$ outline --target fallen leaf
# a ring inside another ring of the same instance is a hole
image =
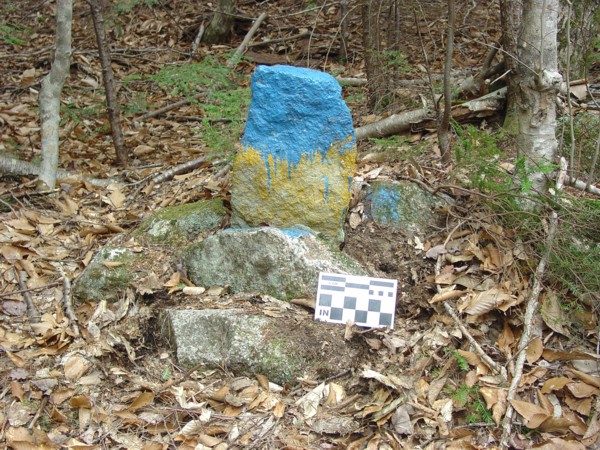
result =
[[[595,395],[599,395],[600,391],[597,387],[581,382],[576,382],[565,385],[566,387],[573,396],[577,398],[586,398]]]
[[[557,294],[553,290],[549,290],[542,293],[540,313],[545,324],[552,330],[565,336],[570,336],[567,326],[570,322],[568,315],[561,307]]]
[[[542,355],[544,347],[541,338],[537,337],[531,341],[527,347],[526,352],[526,357],[528,364],[532,364],[538,360]]]
[[[555,377],[547,380],[544,384],[541,389],[542,394],[547,394],[554,391],[560,390],[567,384],[572,382],[573,380],[569,378],[565,377]]]
[[[546,410],[537,405],[524,401],[512,399],[510,403],[513,407],[524,419],[524,425],[532,429],[538,428],[544,421],[551,417]]]

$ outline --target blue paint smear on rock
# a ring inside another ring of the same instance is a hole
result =
[[[324,159],[332,143],[343,143],[340,152],[352,149],[356,144],[350,111],[341,96],[341,86],[331,75],[316,70],[286,66],[259,66],[254,73],[252,83],[252,99],[242,143],[244,147],[251,147],[258,151],[266,162],[271,154],[276,161],[286,161],[294,169],[305,155],[312,161],[318,151]]]
[[[369,198],[371,205],[371,214],[377,223],[382,224],[396,224],[400,225],[401,218],[398,211],[398,206],[402,199],[401,192],[397,189],[384,185],[376,185],[369,196]]]

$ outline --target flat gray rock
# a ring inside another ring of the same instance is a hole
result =
[[[185,253],[183,259],[189,280],[200,286],[229,286],[233,292],[258,291],[283,300],[316,295],[319,271],[348,274],[366,275],[365,271],[355,260],[338,250],[335,246],[316,237],[311,231],[304,228],[295,228],[284,230],[268,227],[260,228],[223,230],[190,247]]]
[[[265,375],[269,380],[279,384],[295,384],[298,378],[305,376],[318,377],[328,377],[354,366],[362,348],[360,344],[343,341],[343,328],[308,319],[299,324],[289,317],[268,317],[247,312],[242,309],[212,309],[202,310],[166,309],[162,315],[163,333],[176,354],[179,364],[186,367],[201,365],[207,368],[216,368],[251,377],[260,374]]]

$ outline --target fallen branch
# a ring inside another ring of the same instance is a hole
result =
[[[151,178],[152,182],[158,184],[171,179],[176,175],[190,171],[195,169],[207,161],[208,157],[207,156],[203,156],[187,162],[174,167],[161,174],[158,175]]]
[[[296,40],[306,37],[310,36],[310,31],[306,31],[294,36],[273,39],[257,42],[250,44],[248,44],[247,48],[253,48],[268,45]]]
[[[40,172],[40,168],[35,164],[29,162],[0,155],[0,173],[4,173],[12,175],[32,175],[39,176]],[[116,182],[116,180],[110,179],[100,179],[83,176],[59,169],[57,172],[57,179],[72,178],[82,178],[94,186],[105,187],[112,183]]]
[[[579,190],[597,195],[600,195],[600,188],[581,180],[567,176],[566,175],[565,180],[566,184]]]
[[[231,57],[227,62],[227,67],[230,68],[234,67],[239,61],[242,55],[246,50],[251,39],[258,29],[261,24],[268,16],[266,12],[263,12],[257,19],[252,26],[244,38],[242,42]]]
[[[166,106],[157,110],[146,113],[134,119],[134,121],[138,122],[161,115],[171,110],[178,108],[187,104],[204,96],[206,92],[201,92],[182,100]]]
[[[197,34],[195,38],[190,52],[189,61],[193,60],[193,56],[197,50],[204,34],[205,28],[204,21],[200,26]]]
[[[442,303],[446,311],[451,317],[466,338],[468,339],[472,346],[474,351],[483,361],[483,362],[495,372],[501,376],[504,382],[507,378],[507,373],[506,368],[500,366],[488,356],[479,344],[467,329],[453,309],[445,300]],[[440,255],[437,260],[435,269],[436,275],[439,275],[441,268],[443,255]],[[438,284],[437,286],[438,294],[442,293]]]
[[[41,316],[38,309],[35,306],[25,283],[27,278],[27,273],[23,270],[18,270],[15,266],[14,270],[18,283],[19,287],[23,292],[23,297],[25,301],[27,309],[27,313],[30,323],[39,323],[41,320]]]
[[[336,77],[336,80],[342,85],[352,86],[356,87],[363,86],[367,84],[367,80],[366,78],[344,77]]]
[[[527,302],[523,323],[523,331],[519,341],[518,352],[515,364],[513,377],[507,395],[507,409],[502,422],[503,431],[500,443],[501,448],[509,448],[509,442],[512,429],[512,425],[514,410],[510,402],[514,398],[522,378],[523,368],[526,357],[526,349],[532,340],[532,336],[534,332],[534,314],[538,311],[539,299],[542,288],[542,281],[544,277],[546,266],[550,257],[555,236],[558,226],[558,216],[557,212],[553,210],[551,216],[546,239],[544,251],[534,274],[534,280],[532,289]],[[557,194],[560,192],[567,177],[566,175],[567,167],[565,158],[560,159],[561,168],[557,178],[556,187]]]
[[[62,268],[59,268],[60,273],[63,281],[63,301],[64,307],[66,314],[70,321],[71,328],[75,336],[78,337],[80,336],[80,332],[79,328],[77,324],[77,318],[75,314],[72,302],[71,287],[71,283],[69,279],[64,272]]]
[[[356,128],[355,131],[356,139],[359,140],[375,137],[383,137],[409,130],[414,125],[429,120],[434,119],[430,110],[425,108],[417,110],[404,112],[398,114],[394,114],[386,118],[376,122]]]
[[[548,233],[546,239],[546,249],[536,269],[534,276],[534,284],[527,303],[524,319],[523,333],[519,342],[518,355],[515,364],[515,372],[508,391],[507,398],[507,409],[502,424],[503,432],[501,442],[501,448],[509,448],[508,444],[511,432],[514,410],[510,402],[514,398],[522,376],[523,368],[526,356],[526,349],[532,339],[533,329],[533,317],[538,308],[539,298],[542,288],[542,282],[554,239],[556,233],[558,218],[556,211],[553,211],[550,221]]]
[[[430,122],[432,128],[435,126],[433,122],[434,116],[431,110],[426,108],[415,110],[392,115],[384,119],[355,129],[356,140],[360,140],[375,137],[379,138],[399,133],[410,129],[418,125],[424,127]],[[488,117],[496,113],[503,107],[506,96],[506,87],[502,89],[473,100],[452,107],[452,117],[455,121],[460,122],[467,119]]]

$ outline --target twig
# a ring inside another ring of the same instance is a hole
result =
[[[336,77],[336,79],[339,83],[343,85],[354,86],[363,86],[367,84],[367,79],[365,78],[345,77]]]
[[[49,397],[46,395],[44,395],[38,408],[28,427],[29,429],[33,429],[41,414],[43,410],[46,406],[48,402]]]
[[[420,44],[424,59],[427,76],[428,76],[430,92],[435,111],[437,116],[439,116],[439,106],[436,101],[433,83],[430,64],[428,56],[425,47],[422,35],[420,30],[416,12],[416,10],[413,10],[414,21],[417,31],[419,38]]]
[[[534,315],[538,309],[539,302],[539,298],[542,288],[542,282],[553,245],[558,223],[558,215],[556,211],[552,211],[547,235],[546,239],[544,252],[534,274],[534,281],[531,293],[528,298],[523,322],[523,332],[520,339],[518,349],[519,353],[515,362],[514,374],[507,395],[507,409],[504,417],[502,423],[503,432],[500,444],[502,448],[508,448],[511,433],[514,410],[510,402],[515,396],[516,392],[521,380],[526,354],[525,350],[531,341],[533,333],[533,319]],[[564,158],[561,158],[561,172],[559,175],[556,189],[558,193],[562,187],[563,180],[566,178],[566,162]]]
[[[202,38],[205,30],[205,28],[204,21],[200,26],[199,30],[196,36],[191,49],[189,59],[187,60],[191,61],[200,44]]]
[[[151,178],[152,182],[158,184],[171,179],[176,175],[192,170],[198,167],[208,160],[208,156],[203,156],[187,162],[174,167],[170,169],[163,173]]]
[[[174,103],[166,106],[157,110],[146,113],[134,119],[137,123],[138,122],[154,117],[161,115],[173,109],[175,109],[185,105],[204,96],[205,95],[204,91],[192,96]]]
[[[66,314],[69,319],[71,324],[71,328],[77,338],[80,336],[80,332],[79,328],[77,324],[77,318],[75,314],[72,302],[71,289],[71,283],[69,279],[64,272],[62,268],[59,268],[60,273],[63,280],[63,301]]]
[[[54,287],[59,285],[62,283],[58,282],[54,282],[56,283],[52,283],[42,286],[41,286],[30,288],[14,291],[4,293],[0,293],[0,298],[8,297],[11,296],[24,293],[29,292],[46,289],[50,287]]]
[[[234,67],[239,61],[242,55],[246,50],[251,39],[256,32],[263,21],[267,18],[268,14],[264,11],[257,19],[252,26],[244,38],[242,42],[231,57],[227,62],[227,67],[230,68]]]
[[[172,378],[168,380],[164,383],[155,391],[155,395],[158,395],[167,389],[175,385],[179,384],[189,378],[191,374],[200,368],[205,364],[199,363],[189,369],[180,376],[176,380]]]
[[[248,45],[247,48],[253,48],[272,44],[302,39],[302,38],[310,36],[310,31],[306,31],[294,36],[285,37],[267,40],[253,43]]]
[[[600,132],[599,132],[596,145],[596,148],[593,156],[591,165],[588,176],[588,179],[585,186],[585,191],[589,191],[593,186],[591,184],[593,177],[597,164],[600,151]],[[597,191],[600,193],[600,190]]]
[[[505,380],[507,379],[507,373],[505,368],[500,366],[488,356],[464,325],[451,306],[444,300],[442,303],[446,311],[451,317],[464,335],[469,341],[473,347],[473,349],[488,367],[489,367],[497,373]],[[437,260],[435,270],[437,276],[440,272],[442,263],[442,255],[440,255]],[[442,292],[438,285],[437,288],[438,292]]]
[[[29,319],[31,323],[39,323],[41,320],[41,316],[38,310],[35,306],[27,288],[25,283],[27,279],[27,273],[23,270],[18,270],[15,266],[14,270],[20,288],[23,292],[23,297],[25,301],[27,308],[27,314]]]
[[[566,184],[577,189],[597,195],[600,195],[600,188],[599,188],[584,181],[566,176],[565,181]],[[600,135],[599,135],[597,146],[600,149]]]

